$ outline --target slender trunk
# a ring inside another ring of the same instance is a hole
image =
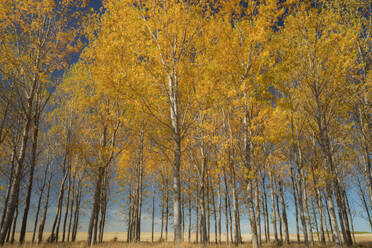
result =
[[[222,204],[221,193],[220,178],[218,178],[218,244],[221,244],[221,218]]]
[[[262,200],[261,198],[262,206],[263,223],[264,232],[265,236],[265,243],[266,243],[270,242],[268,241],[267,224],[267,220],[266,207],[265,194],[264,196],[265,192],[265,186],[263,187]]]
[[[130,183],[130,187],[128,193],[128,200],[129,202],[128,207],[129,205],[128,215],[127,232],[127,242],[130,242],[131,240],[130,233],[131,235],[131,225],[132,209],[132,183]],[[162,234],[161,237],[162,239]]]
[[[169,193],[167,188],[166,195],[166,218],[165,229],[166,241],[168,241],[168,232],[169,216]]]
[[[199,241],[199,200],[197,200],[196,203],[196,233],[195,231],[196,235],[196,243],[200,242]],[[197,184],[196,192],[197,194],[197,199],[200,199],[200,197],[199,184]]]
[[[232,215],[231,198],[229,196],[228,201],[228,208],[229,212],[228,210],[230,225],[230,237],[231,243],[234,243],[233,226],[233,222],[234,224],[233,220]]]
[[[312,227],[311,218],[309,210],[308,200],[307,187],[305,183],[304,188],[304,198],[305,208],[306,218],[309,229],[308,229],[310,236],[310,241],[312,246],[314,246],[314,241]]]
[[[207,241],[207,234],[206,219],[206,215],[205,196],[205,190],[204,179],[202,175],[202,182],[199,184],[201,185],[200,192],[200,207],[201,209],[200,214],[201,232],[201,242],[204,244],[202,245],[206,245]]]
[[[101,192],[101,188],[103,172],[103,167],[101,167],[99,168],[98,177],[96,183],[96,184],[93,202],[93,206],[92,210],[89,224],[88,229],[88,233],[87,244],[89,245],[93,245],[95,240],[93,236],[95,232],[93,229],[96,227],[97,219],[98,219],[99,207]]]
[[[218,229],[217,214],[215,198],[214,192],[212,189],[211,194],[212,203],[214,218],[214,227],[215,241],[216,245],[218,242],[218,231],[217,231]],[[213,187],[208,187],[211,188]]]
[[[154,188],[152,185],[152,220],[151,224],[152,222],[151,227],[151,241],[154,242],[154,224],[155,208],[155,195]]]
[[[353,243],[351,235],[350,225],[349,218],[347,211],[347,209],[343,195],[344,195],[344,190],[336,178],[336,197],[337,201],[338,209],[343,220],[345,229],[345,235],[344,239],[346,244],[347,245],[351,246]]]
[[[13,220],[11,224],[11,225],[7,233],[6,237],[6,241],[4,242],[8,243],[10,239],[11,233],[13,222]]]
[[[60,214],[61,210],[62,212],[62,208],[64,193],[64,188],[67,177],[66,167],[67,153],[68,152],[66,152],[63,163],[63,177],[60,186],[58,199],[57,210],[56,214],[51,231],[50,242],[53,242],[55,238],[56,240],[57,238],[58,234],[58,230],[56,235],[55,232],[55,231]]]
[[[173,190],[174,194],[173,207],[174,232],[174,241],[176,244],[181,242],[182,240],[181,228],[182,223],[181,200],[181,182],[180,177],[181,155],[181,137],[179,133],[180,132],[176,132],[175,144],[174,153],[173,179]]]
[[[39,226],[38,237],[38,243],[40,244],[42,242],[43,238],[43,233],[46,220],[47,213],[49,201],[50,191],[51,185],[52,175],[51,173],[50,179],[49,177],[47,192],[46,199],[42,216],[41,221]]]
[[[323,225],[323,210],[321,198],[321,193],[320,195],[319,189],[315,188],[317,204],[319,217],[320,217],[320,225],[321,237],[320,239],[321,243],[325,243],[325,235]]]
[[[24,162],[29,135],[29,131],[31,126],[31,122],[32,100],[31,100],[29,108],[28,118],[26,120],[22,133],[22,142],[19,154],[16,165],[15,170],[14,178],[11,185],[11,191],[9,201],[7,206],[6,215],[5,219],[1,228],[0,235],[0,245],[3,245],[8,231],[11,225],[14,218],[14,214],[16,210],[18,201],[18,195],[22,178],[22,174],[23,170]]]
[[[290,171],[291,173],[291,180],[293,195],[295,206],[295,210],[296,226],[297,242],[299,243],[301,242],[300,237],[299,221],[298,218],[298,205],[297,192],[295,180],[293,168],[293,166]]]
[[[67,239],[68,243],[70,241],[71,233],[72,219],[73,213],[73,209],[75,202],[75,198],[76,198],[75,196],[77,193],[75,189],[75,179],[74,181],[75,175],[73,179],[72,182],[73,180],[72,193],[72,201],[70,205],[70,213],[68,229],[68,234]]]
[[[243,120],[244,132],[243,137],[244,135],[244,160],[245,166],[249,171],[253,170],[253,143],[251,139],[252,135],[251,120],[248,110],[248,106],[244,105],[244,116]],[[254,180],[248,180],[247,185],[247,193],[248,195],[247,200],[249,212],[252,237],[252,248],[256,248],[260,246],[257,229],[256,217],[255,213],[254,204]],[[231,125],[230,128],[230,138],[232,141],[232,136]]]
[[[58,219],[55,235],[55,240],[53,241],[58,242],[59,238],[59,230],[62,216],[63,204],[62,202],[61,207],[59,210]]]
[[[189,216],[188,227],[188,242],[191,242],[191,232],[192,220],[191,215],[192,217],[192,212],[191,197],[190,197],[188,201]]]
[[[63,226],[62,243],[63,242],[65,241],[66,231],[67,219],[69,212],[70,204],[71,186],[71,161],[69,161],[68,176],[68,184],[67,197],[66,201],[67,200],[66,204],[65,213],[64,219]]]
[[[304,204],[304,200],[305,196],[304,195],[303,182],[301,172],[302,171],[298,171],[297,189],[298,191],[298,202],[301,222],[304,236],[304,242],[307,247],[309,245],[308,240],[308,228],[305,216]]]
[[[99,228],[99,239],[98,237],[99,243],[102,243],[103,241],[104,230],[106,217],[107,201],[107,177],[105,180],[104,188],[105,187],[102,194],[102,198],[103,200],[101,202],[101,216]]]
[[[223,170],[224,174],[225,191],[225,217],[226,233],[226,241],[228,245],[229,243],[229,224],[228,207],[228,196],[229,194],[228,190],[227,181],[225,170]]]
[[[4,223],[7,211],[8,204],[11,191],[11,188],[13,180],[14,174],[14,169],[16,153],[15,148],[14,149],[12,153],[11,162],[11,168],[10,173],[9,180],[7,188],[6,197],[4,203],[3,212],[1,221],[0,225],[0,229],[1,229]]]
[[[270,170],[269,175],[270,179],[269,179],[271,194],[271,208],[273,219],[274,238],[274,240],[276,245],[278,245],[279,244],[277,228],[277,219],[275,207],[275,193],[273,180],[273,176],[271,171]]]
[[[33,118],[34,100],[36,94],[39,77],[38,73],[35,72],[33,75],[30,93],[26,92],[27,97],[26,102],[26,112],[24,117],[25,121],[24,126],[22,132],[22,140],[19,153],[17,160],[15,171],[14,178],[11,185],[11,192],[6,212],[6,216],[0,231],[0,245],[3,245],[8,231],[10,227],[13,220],[14,214],[18,206],[17,207],[19,193],[23,170],[29,136],[29,132],[31,127]],[[37,69],[39,67],[40,57],[40,51],[38,50],[36,54],[35,64]]]
[[[82,192],[82,188],[80,179],[79,178],[78,187],[78,192],[76,202],[74,217],[74,219],[72,231],[72,239],[70,240],[74,241],[76,240],[76,236],[78,228],[79,219],[80,207]]]
[[[365,195],[365,191],[363,189],[359,180],[358,181],[358,185],[360,192],[361,198],[363,205],[364,208],[367,215],[371,230],[372,230],[372,220],[370,212],[366,199]]]
[[[350,221],[352,230],[353,243],[356,243],[354,228],[352,216],[351,210],[347,194],[345,193],[347,192],[344,192],[344,196],[346,203],[347,208],[349,217],[350,217]]]
[[[333,237],[333,240],[335,240],[337,246],[341,246],[341,242],[339,234],[337,221],[335,212],[333,199],[332,197],[332,193],[329,187],[327,187],[327,206],[328,204],[330,222],[332,229],[331,229]]]
[[[32,147],[32,154],[30,168],[29,178],[29,182],[27,192],[26,199],[23,216],[22,220],[22,224],[20,232],[20,238],[19,240],[21,244],[24,243],[25,238],[28,215],[29,210],[33,184],[35,167],[36,167],[36,162],[38,138],[39,126],[40,111],[37,111],[39,112],[35,115],[34,126],[33,134]],[[39,109],[39,107],[36,108]],[[39,105],[38,103],[37,106]]]
[[[329,211],[328,204],[327,200],[328,202],[328,198],[327,197],[325,207],[327,214],[329,225],[331,233],[332,238],[332,242],[336,242],[335,236],[332,234],[334,234],[332,224],[331,217]]]
[[[182,235],[182,242],[184,242],[185,225],[185,196],[183,196],[182,201],[182,233],[181,231]]]
[[[142,207],[143,189],[143,179],[142,181],[143,173],[143,168],[141,164],[140,172],[139,193],[138,206],[138,210],[136,224],[137,225],[136,230],[137,231],[136,236],[136,242],[140,242],[141,227],[141,223]]]
[[[256,211],[256,215],[257,231],[258,245],[261,245],[262,241],[261,240],[261,213],[260,208],[261,208],[260,204],[259,189],[259,182],[256,177],[255,182],[256,180],[255,187],[256,185],[255,192],[255,199],[256,203],[255,207]]]
[[[290,243],[289,234],[288,223],[286,211],[286,206],[284,198],[283,187],[281,182],[279,180],[279,187],[281,203],[283,220],[284,225],[285,239],[285,243],[288,244]]]
[[[360,141],[362,149],[361,153],[363,158],[364,166],[364,174],[366,181],[367,191],[369,195],[370,203],[371,208],[372,206],[372,168],[370,155],[370,151],[369,147],[370,143],[368,140],[367,134],[371,132],[369,131],[368,130],[368,125],[365,124],[366,121],[363,118],[363,116],[368,116],[368,114],[364,114],[362,110],[362,105],[361,107],[359,103],[358,109],[358,113],[357,115],[361,134],[360,137]],[[365,131],[365,127],[367,127],[367,131]],[[368,105],[368,101],[367,99],[367,103]],[[368,118],[367,121],[368,123]]]
[[[265,228],[266,242],[270,242],[270,232],[269,219],[268,204],[266,188],[265,183],[265,175],[263,175],[262,181],[263,179],[263,183],[264,191],[263,189],[264,203],[264,216],[266,217]]]
[[[204,144],[204,137],[203,128],[201,131],[201,143],[200,147],[201,163],[201,173],[199,178],[200,190],[200,199],[199,197],[201,211],[200,212],[201,234],[201,241],[204,246],[205,246],[208,240],[207,233],[207,224],[206,203],[205,199],[207,191],[207,178],[206,180],[207,172],[207,163]]]
[[[162,191],[161,206],[161,228],[160,241],[163,241],[163,237],[164,223],[164,190]]]
[[[12,228],[12,233],[10,241],[11,244],[13,244],[15,240],[15,233],[17,222],[18,217],[18,213],[19,211],[17,206],[15,213],[15,215]]]
[[[98,242],[101,243],[103,242],[104,229],[105,225],[106,216],[107,198],[107,180],[108,180],[106,175],[104,175],[104,179],[103,180],[101,193],[100,210],[100,219],[98,237]]]
[[[335,241],[331,240],[331,238],[329,234],[327,221],[326,212],[329,210],[325,210],[324,212],[324,207],[322,202],[323,213],[323,217],[325,226],[325,231],[327,235],[328,242],[333,242]]]
[[[258,241],[257,233],[257,229],[255,213],[254,208],[254,191],[252,185],[254,182],[252,181],[247,183],[247,191],[248,195],[247,199],[249,211],[250,221],[252,236],[252,247],[255,248],[259,247],[260,245]]]
[[[37,226],[38,222],[39,212],[40,214],[41,203],[43,196],[44,191],[47,183],[47,175],[49,166],[49,162],[48,160],[47,163],[45,170],[44,168],[44,172],[43,183],[40,190],[38,202],[36,214],[34,224],[32,239],[32,243],[34,243],[35,239]],[[49,158],[47,159],[49,160]]]
[[[283,227],[282,217],[280,213],[279,198],[278,193],[275,194],[276,208],[277,212],[277,216],[279,220],[279,227],[280,239],[280,243],[283,243],[283,233],[282,228],[283,230],[282,225]],[[277,189],[278,187],[276,181],[274,185],[275,189],[275,192],[279,191]]]
[[[315,223],[316,232],[317,236],[317,240],[319,243],[320,239],[320,235],[318,223],[317,216],[315,209],[315,205],[314,204],[313,199],[310,199],[311,207],[312,209],[313,219]]]
[[[231,171],[232,183],[233,189],[232,187],[233,209],[233,214],[234,232],[234,244],[237,246],[239,243],[239,231],[238,212],[238,200],[236,185],[236,176],[235,172],[234,165],[231,165]],[[253,201],[252,197],[251,200],[252,201]],[[250,196],[253,197],[253,195]]]
[[[210,222],[210,215],[211,217],[210,210],[210,192],[209,188],[208,177],[207,178],[207,193],[206,197],[207,195],[207,200],[206,204],[207,208],[207,241],[210,242],[210,231],[211,227]]]

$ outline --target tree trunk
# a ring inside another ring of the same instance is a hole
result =
[[[255,204],[256,213],[257,233],[258,243],[261,247],[262,242],[261,239],[261,213],[260,208],[261,208],[260,204],[259,189],[259,182],[256,177],[255,182],[255,196],[256,206]]]
[[[44,191],[47,183],[47,176],[49,165],[49,157],[47,163],[45,170],[44,168],[44,172],[43,183],[40,190],[40,191],[37,208],[34,224],[32,239],[32,243],[34,243],[35,239],[37,226],[38,222],[39,212],[40,214],[41,203],[43,196]]]
[[[284,217],[282,217],[284,225],[285,241],[286,244],[288,244],[290,243],[289,234],[288,223],[286,211],[286,206],[284,198],[283,187],[281,182],[279,180],[280,201],[281,199],[282,215]]]
[[[229,243],[229,223],[228,206],[228,198],[229,194],[228,190],[227,181],[225,170],[226,169],[223,169],[224,175],[225,192],[225,217],[226,233],[226,241],[228,245]]]
[[[332,234],[334,234],[332,224],[330,213],[329,214],[328,201],[327,203],[328,198],[327,197],[325,207],[327,214],[329,225],[330,229],[332,236],[331,234],[332,240],[332,242],[336,242],[335,236]]]
[[[18,195],[19,193],[23,170],[29,136],[29,132],[31,127],[33,118],[34,100],[36,93],[38,81],[38,74],[36,71],[33,75],[31,89],[29,94],[26,93],[28,96],[26,100],[26,104],[25,122],[22,132],[22,140],[18,158],[17,159],[14,178],[11,185],[11,192],[5,219],[0,232],[0,245],[3,245],[8,231],[10,227],[13,220],[14,214],[16,210],[18,201]],[[36,54],[35,64],[37,68],[39,67],[40,55],[39,49]]]
[[[214,192],[213,188],[211,191],[212,207],[213,207],[214,221],[214,226],[215,240],[216,245],[218,242],[218,227],[217,214],[215,198]],[[210,188],[212,188],[210,185],[209,189]]]
[[[344,196],[348,212],[348,214],[350,218],[350,222],[352,230],[353,243],[356,243],[354,228],[353,223],[352,215],[350,206],[348,198],[346,193],[344,190]]]
[[[82,192],[82,188],[80,179],[79,178],[78,185],[78,191],[75,208],[74,219],[72,231],[72,239],[70,239],[74,242],[76,240],[76,236],[78,228],[79,219],[80,209],[81,198]]]
[[[319,193],[319,189],[315,188],[317,204],[319,217],[320,217],[320,224],[321,236],[320,241],[321,243],[325,243],[325,235],[323,225],[323,210],[321,198],[321,194]]]
[[[273,219],[274,238],[274,240],[276,245],[278,245],[279,244],[277,228],[277,219],[275,207],[275,193],[273,180],[273,176],[271,170],[269,173],[269,179],[271,194],[271,208]]]
[[[189,216],[188,227],[188,242],[191,242],[191,234],[192,220],[191,215],[192,217],[192,212],[191,197],[190,197],[188,201]]]
[[[315,206],[313,200],[314,199],[310,199],[311,207],[312,209],[313,219],[315,223],[316,232],[317,236],[317,240],[319,243],[320,239],[320,233],[318,224],[317,215],[315,210]]]
[[[300,217],[303,231],[304,237],[304,242],[307,247],[309,245],[308,240],[308,229],[305,216],[304,203],[304,193],[302,177],[301,172],[302,171],[298,171],[298,175],[297,173],[298,178],[297,182],[298,198],[298,202],[300,213]]]
[[[291,180],[293,195],[295,206],[295,212],[296,222],[296,226],[297,242],[299,243],[301,242],[300,237],[299,221],[298,218],[298,206],[297,193],[295,179],[293,170],[294,170],[292,166],[290,171],[291,173]]]
[[[338,183],[336,183],[336,199],[338,207],[339,212],[342,217],[345,229],[345,235],[344,239],[346,244],[347,245],[351,246],[353,243],[352,239],[351,234],[349,219],[347,212],[347,208],[344,200],[343,199],[343,191],[344,191],[337,179],[334,180]]]
[[[305,209],[307,224],[309,228],[308,230],[310,235],[310,237],[311,245],[314,246],[314,241],[312,227],[311,218],[309,210],[308,200],[307,187],[305,182],[304,187],[304,197]]]
[[[11,185],[11,191],[9,200],[6,212],[6,216],[0,232],[0,245],[3,245],[8,231],[11,225],[14,218],[14,214],[16,210],[18,201],[18,195],[22,178],[22,175],[28,140],[29,132],[31,125],[32,98],[29,102],[29,111],[27,115],[30,118],[27,118],[22,133],[22,142],[19,154],[17,161],[15,170],[14,179]]]
[[[69,219],[68,232],[67,240],[69,243],[71,236],[72,219],[73,213],[73,209],[75,204],[75,200],[77,193],[76,189],[75,188],[75,174],[72,181],[73,185],[72,186],[72,200],[70,206],[70,215]]]
[[[154,223],[155,207],[155,195],[154,188],[152,185],[152,215],[151,230],[151,241],[154,242]]]
[[[13,244],[15,240],[15,234],[16,226],[18,217],[18,213],[19,211],[17,206],[15,213],[15,216],[13,222],[12,231],[11,240],[10,238],[10,243]]]
[[[173,189],[174,195],[173,208],[174,230],[174,241],[176,244],[182,242],[182,238],[181,227],[182,223],[181,202],[181,183],[180,179],[181,153],[181,137],[179,133],[180,132],[176,132],[174,154],[173,178]]]
[[[43,233],[45,225],[47,213],[49,201],[50,191],[51,186],[52,174],[51,174],[48,181],[48,185],[46,199],[44,207],[43,213],[40,224],[39,223],[38,240],[38,244],[40,244],[42,242],[43,238]]]
[[[67,204],[66,204],[64,220],[63,227],[62,242],[66,241],[65,240],[66,232],[67,219],[69,212],[70,203],[71,187],[71,160],[69,160],[68,175],[68,182],[67,199]]]
[[[56,214],[51,231],[50,242],[53,242],[55,237],[57,242],[58,230],[56,235],[55,232],[58,220],[59,220],[60,213],[62,210],[63,201],[64,193],[64,188],[68,173],[66,172],[66,168],[67,152],[66,152],[63,163],[63,177],[60,186],[58,200],[57,210]]]
[[[196,203],[196,233],[195,231],[196,235],[196,243],[200,242],[199,241],[199,202],[201,201],[197,200]],[[197,199],[200,199],[200,197],[199,184],[197,184],[196,192],[197,196]]]
[[[364,208],[367,215],[371,230],[372,230],[372,220],[370,212],[366,199],[365,195],[365,191],[363,189],[359,180],[358,181],[358,185],[360,192],[361,198],[363,205]]]
[[[131,232],[132,224],[131,226],[132,218],[132,186],[132,182],[130,182],[130,187],[128,193],[128,197],[129,205],[128,203],[129,208],[128,213],[127,233],[127,242],[130,242],[131,240]],[[163,215],[162,217],[162,223],[163,221]],[[162,234],[161,237],[162,239]],[[162,224],[163,226],[163,223]]]
[[[15,147],[12,153],[11,162],[11,167],[9,179],[8,185],[7,187],[6,198],[4,202],[3,212],[1,221],[0,225],[0,229],[1,229],[4,223],[7,211],[8,204],[11,191],[11,188],[14,175],[14,170],[16,151],[15,152],[16,147]]]
[[[231,243],[234,243],[233,226],[234,221],[233,223],[232,213],[231,200],[229,196],[228,201],[228,209],[230,225],[230,237]]]
[[[24,243],[25,238],[28,215],[29,210],[33,184],[34,177],[34,173],[36,165],[37,148],[38,140],[39,125],[40,111],[38,110],[37,114],[35,114],[34,126],[32,144],[32,151],[30,167],[29,182],[27,192],[26,199],[23,216],[22,220],[22,224],[20,232],[20,237],[19,241],[21,244]],[[37,104],[37,109],[39,109],[39,104]]]
[[[263,186],[264,188],[263,192],[264,202],[264,217],[266,218],[265,227],[265,234],[266,242],[270,242],[270,230],[269,219],[268,204],[266,188],[265,183],[265,176],[264,174],[262,179],[263,181]]]
[[[341,246],[341,243],[339,234],[337,221],[335,213],[334,204],[331,191],[329,187],[327,187],[327,203],[329,211],[329,216],[332,229],[333,241],[334,239],[337,246]]]
[[[163,241],[163,237],[164,223],[164,190],[162,191],[161,206],[161,228],[160,241]]]
[[[283,230],[282,226],[283,227],[282,217],[280,213],[279,198],[278,193],[275,194],[276,208],[277,212],[277,216],[279,220],[279,225],[280,241],[281,245],[283,242],[283,233],[282,228]],[[275,180],[274,184],[275,190],[275,192],[279,191],[276,189],[278,188],[276,180]]]
[[[168,232],[169,216],[169,192],[167,188],[166,195],[166,218],[165,229],[166,241],[168,241]]]
[[[222,204],[221,193],[220,178],[218,178],[218,244],[221,244],[221,218]]]
[[[88,228],[88,233],[87,244],[89,245],[93,245],[95,240],[94,239],[93,234],[94,236],[94,230],[93,230],[96,225],[98,217],[99,210],[99,206],[101,193],[101,188],[103,172],[103,167],[100,167],[99,170],[98,174],[98,178],[96,182],[96,184],[94,196],[93,208],[91,214],[90,220]]]
[[[250,171],[253,170],[253,143],[251,139],[252,135],[251,120],[248,110],[248,106],[244,105],[244,113],[243,124],[244,132],[243,136],[244,142],[244,162],[246,169]],[[248,179],[247,184],[247,193],[248,195],[247,200],[249,212],[252,237],[252,248],[256,248],[260,246],[258,236],[256,219],[254,205],[254,179]],[[231,125],[230,128],[230,138],[232,141],[232,136]]]

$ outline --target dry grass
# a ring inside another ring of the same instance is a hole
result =
[[[185,243],[175,246],[171,241],[173,238],[172,234],[168,233],[168,238],[169,242],[159,242],[151,243],[151,233],[142,233],[141,238],[142,242],[140,243],[129,244],[124,241],[127,234],[120,232],[109,232],[104,234],[104,243],[95,245],[95,247],[112,248],[169,248],[173,247],[188,248],[199,248],[203,247],[202,245],[193,243]],[[84,248],[88,247],[85,242],[86,237],[86,233],[78,233],[77,242],[71,243],[43,243],[39,245],[30,243],[31,235],[29,232],[26,236],[26,243],[21,246],[18,244],[8,244],[3,247],[16,248],[16,247],[29,248],[45,248],[49,247],[56,248]],[[355,234],[358,244],[353,247],[372,247],[372,234]],[[244,233],[243,238],[243,243],[238,247],[252,247],[249,243],[250,239],[250,235]],[[230,247],[235,247],[232,245],[225,244],[220,245],[212,244],[207,245],[207,247],[225,248]],[[285,245],[279,246],[285,248],[287,247],[294,248],[306,247],[302,244],[293,243],[290,245]],[[328,247],[334,247],[333,243],[324,245],[317,244],[313,247],[323,248]],[[270,247],[277,247],[273,244],[263,244],[263,247],[269,248]],[[155,233],[155,240],[159,240],[160,236],[160,233]],[[291,240],[295,240],[297,235],[291,235]],[[210,236],[214,242],[214,234]],[[48,237],[48,232],[47,234],[43,237]],[[192,236],[192,240],[196,237]],[[187,241],[187,235],[185,235]],[[16,239],[17,241],[17,234]]]

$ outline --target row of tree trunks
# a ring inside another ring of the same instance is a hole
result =
[[[138,143],[138,156],[135,165],[134,171],[135,179],[133,182],[134,185],[130,187],[133,189],[130,193],[130,203],[128,227],[127,242],[140,242],[141,228],[142,205],[143,203],[143,184],[144,168],[143,163],[144,157],[143,159],[144,133],[144,127],[141,131]]]

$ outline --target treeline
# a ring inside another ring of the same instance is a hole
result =
[[[141,221],[147,205],[151,213],[152,241],[156,241],[153,232],[160,232],[160,240],[167,240],[172,221],[175,242],[194,241],[204,243],[212,242],[221,243],[225,234],[227,243],[241,244],[241,219],[246,215],[249,219],[253,247],[259,247],[266,242],[284,243],[303,242],[308,246],[318,242],[350,245],[354,243],[355,211],[360,211],[372,228],[371,115],[371,6],[368,0],[299,1],[295,0],[241,1],[205,1],[145,0],[104,1],[102,9],[97,13],[88,9],[86,1],[20,1],[0,0],[0,7],[0,125],[1,203],[0,243],[15,241],[15,232],[20,231],[19,242],[25,242],[26,227],[32,226],[32,242],[75,242],[84,209],[89,209],[88,244],[102,243],[111,202],[122,202],[125,215],[123,221],[128,243],[141,241]],[[289,225],[296,226],[297,240],[289,240]],[[161,220],[160,230],[155,230],[155,219],[159,215]],[[293,215],[296,223],[289,223],[288,217]],[[79,61],[73,63],[79,53]]]

